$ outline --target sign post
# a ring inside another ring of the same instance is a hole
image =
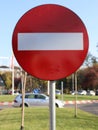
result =
[[[62,103],[63,101],[63,80],[61,83],[61,89],[62,99]]]
[[[55,93],[54,92],[54,82],[52,81],[56,80],[69,76],[79,68],[83,62],[87,54],[88,50],[88,36],[85,25],[84,24],[80,18],[74,12],[67,8],[63,6],[54,4],[44,4],[46,5],[41,5],[31,9],[22,16],[17,23],[13,33],[12,42],[13,51],[18,62],[23,69],[28,73],[40,79],[46,80],[50,80],[51,83],[50,88],[50,113],[53,113],[50,115],[51,119],[50,123],[51,127],[50,126],[51,130],[55,130],[55,116],[54,103],[53,105]],[[53,121],[53,126],[52,124]]]
[[[50,81],[50,89],[48,90],[50,90],[49,94],[50,93],[49,97],[49,101],[50,115],[50,130],[55,130],[56,128],[56,116],[55,103],[55,81]]]
[[[75,117],[77,117],[77,72],[74,73],[75,77],[75,94],[76,92],[75,97]]]

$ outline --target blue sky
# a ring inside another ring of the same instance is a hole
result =
[[[89,37],[89,52],[91,52],[94,56],[98,57],[98,52],[96,46],[98,42],[98,0],[1,0],[0,3],[0,46],[1,44],[0,51],[0,57],[10,57],[12,53],[12,36],[14,28],[16,24],[22,15],[29,10],[34,7],[42,4],[46,4],[50,3],[62,5],[72,10],[73,11],[81,18],[85,25],[87,29]]]

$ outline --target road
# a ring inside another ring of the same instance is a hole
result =
[[[94,103],[92,104],[80,105],[79,107],[80,109],[85,111],[88,112],[92,113],[93,114],[98,115],[98,103]]]
[[[78,108],[82,110],[93,114],[98,115],[98,103],[93,103],[89,104],[78,104],[77,107]],[[0,109],[10,108],[14,108],[13,107],[12,105],[3,105],[5,106],[0,106]],[[65,107],[75,107],[75,105],[71,104],[73,105],[65,105]]]
[[[77,107],[78,108],[82,110],[93,114],[98,115],[98,103],[93,103],[89,104],[78,104]],[[75,105],[67,105],[64,107],[75,107]]]

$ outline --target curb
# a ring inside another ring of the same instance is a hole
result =
[[[10,106],[14,104],[14,102],[0,102],[0,104],[1,106],[6,105]]]
[[[80,100],[82,101],[77,101],[77,104],[85,104],[98,103],[98,100]],[[14,102],[0,102],[0,104],[1,106],[6,105],[10,106],[14,104]],[[76,103],[75,101],[65,101],[65,105],[72,105]]]
[[[73,104],[77,103],[78,104],[87,104],[94,103],[98,103],[98,100],[83,100],[79,101],[65,101],[65,105],[70,104],[70,105]]]

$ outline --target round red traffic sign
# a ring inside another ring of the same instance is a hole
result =
[[[71,74],[77,70],[82,64],[87,54],[88,48],[88,36],[86,28],[83,22],[82,21],[74,12],[67,8],[59,5],[51,4],[44,4],[46,5],[41,5],[34,8],[33,8],[24,14],[19,20],[14,30],[12,38],[12,43],[13,51],[18,62],[22,68],[30,74],[38,78],[46,80],[55,80],[63,78],[70,75]]]

